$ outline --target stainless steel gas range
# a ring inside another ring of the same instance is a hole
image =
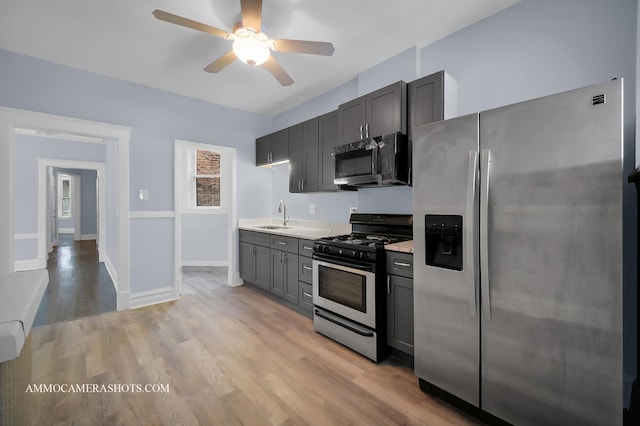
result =
[[[346,235],[333,236],[315,240],[313,248],[313,284],[314,326],[316,331],[339,342],[376,362],[382,360],[386,354],[386,296],[385,245],[412,239],[413,215],[381,214],[367,214],[353,213],[350,218],[353,233]]]

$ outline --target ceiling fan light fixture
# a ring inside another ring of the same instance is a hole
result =
[[[255,33],[244,28],[235,33],[235,40],[233,43],[233,50],[238,58],[247,64],[256,66],[264,63],[270,57],[270,50],[268,44],[268,38],[261,33]]]

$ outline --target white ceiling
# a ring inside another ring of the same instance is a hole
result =
[[[520,0],[263,0],[262,30],[270,37],[333,42],[336,51],[332,57],[276,52],[272,54],[296,82],[291,86],[283,88],[266,69],[248,66],[237,60],[217,74],[206,73],[202,69],[231,48],[230,41],[155,19],[151,13],[156,8],[229,31],[240,18],[240,0],[0,0],[0,48],[139,84],[247,111],[273,116],[353,79],[358,73],[410,47],[427,45],[505,8]]]

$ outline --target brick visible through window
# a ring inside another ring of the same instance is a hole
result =
[[[195,155],[196,159],[195,164],[195,196],[196,206],[201,207],[219,207],[221,202],[220,185],[220,154],[212,151],[197,150]]]

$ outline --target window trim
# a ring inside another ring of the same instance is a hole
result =
[[[214,149],[207,149],[194,147],[190,149],[190,152],[189,172],[191,176],[190,189],[190,200],[188,209],[203,210],[219,210],[224,208],[223,181],[223,153]],[[220,178],[220,205],[216,206],[197,206],[197,178],[215,178]],[[197,159],[198,151],[203,151],[215,153],[220,156],[220,170],[218,174],[204,175],[197,174]]]
[[[73,219],[73,204],[74,202],[73,197],[73,193],[74,189],[73,184],[74,181],[73,176],[63,173],[57,173],[57,192],[56,196],[57,200],[57,209],[56,216],[61,219]],[[63,199],[68,197],[69,201],[69,211],[68,215],[63,215]],[[69,195],[66,197],[63,196],[62,186],[64,181],[69,181]]]

